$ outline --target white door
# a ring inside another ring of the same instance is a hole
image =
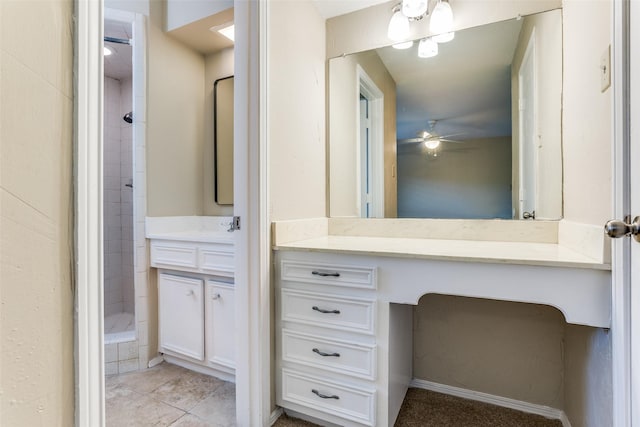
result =
[[[640,168],[635,161],[640,157],[640,57],[635,53],[640,47],[640,4],[634,1],[628,2],[614,2],[614,33],[612,79],[614,87],[614,210],[615,224],[607,223],[609,235],[623,238],[613,239],[612,276],[613,300],[612,321],[614,420],[614,427],[640,427],[640,243],[636,239],[640,226],[632,219],[640,214]]]
[[[630,39],[630,67],[631,108],[630,115],[630,150],[628,158],[630,163],[629,173],[630,213],[632,218],[640,214],[640,167],[634,160],[640,159],[640,59],[638,52],[640,45],[640,4],[636,1],[629,2],[631,10]],[[640,426],[640,243],[630,238],[631,280],[631,307],[630,311],[631,321],[631,384],[632,388],[631,392],[632,426]]]
[[[519,84],[519,139],[520,143],[519,180],[520,184],[519,193],[519,219],[533,219],[535,215],[537,190],[536,176],[537,162],[537,131],[535,97],[536,84],[535,73],[535,33],[532,33],[520,68],[518,72]]]

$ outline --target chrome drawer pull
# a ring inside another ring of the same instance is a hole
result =
[[[311,308],[315,311],[317,311],[324,314],[340,314],[340,310],[328,310],[322,309],[318,308],[320,307],[314,306]]]
[[[319,397],[325,399],[334,399],[339,400],[339,396],[335,395],[325,395],[319,392],[318,390],[312,389],[311,391]]]
[[[316,348],[313,348],[312,351],[317,354],[324,357],[329,357],[327,356],[336,357],[340,357],[340,354],[338,353],[327,353],[323,352]]]
[[[312,271],[312,275],[315,275],[323,277],[340,277],[340,273],[336,272],[332,273],[329,273],[317,271]]]

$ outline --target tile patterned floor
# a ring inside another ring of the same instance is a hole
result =
[[[194,372],[165,362],[148,370],[106,377],[106,427],[170,426],[175,427],[235,427],[235,385],[216,378]]]

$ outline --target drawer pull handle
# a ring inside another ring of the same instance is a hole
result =
[[[317,311],[324,314],[340,314],[340,310],[330,310],[322,309],[316,306],[314,306],[311,308],[315,311]]]
[[[319,397],[325,399],[334,399],[338,400],[340,399],[339,396],[335,395],[326,395],[321,393],[317,390],[315,389],[310,390]]]
[[[314,275],[324,277],[340,277],[340,273],[336,272],[332,273],[329,273],[317,271],[312,271],[312,275]]]
[[[313,348],[312,351],[317,354],[324,357],[340,357],[340,354],[338,353],[327,353],[323,352],[316,348]]]

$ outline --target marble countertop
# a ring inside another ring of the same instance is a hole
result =
[[[492,241],[450,240],[414,238],[346,236],[327,235],[308,239],[276,244],[272,249],[277,250],[310,251],[356,254],[360,255],[397,257],[466,262],[479,262],[505,264],[513,264],[610,270],[610,264],[601,262],[563,246],[553,243],[511,242]]]

